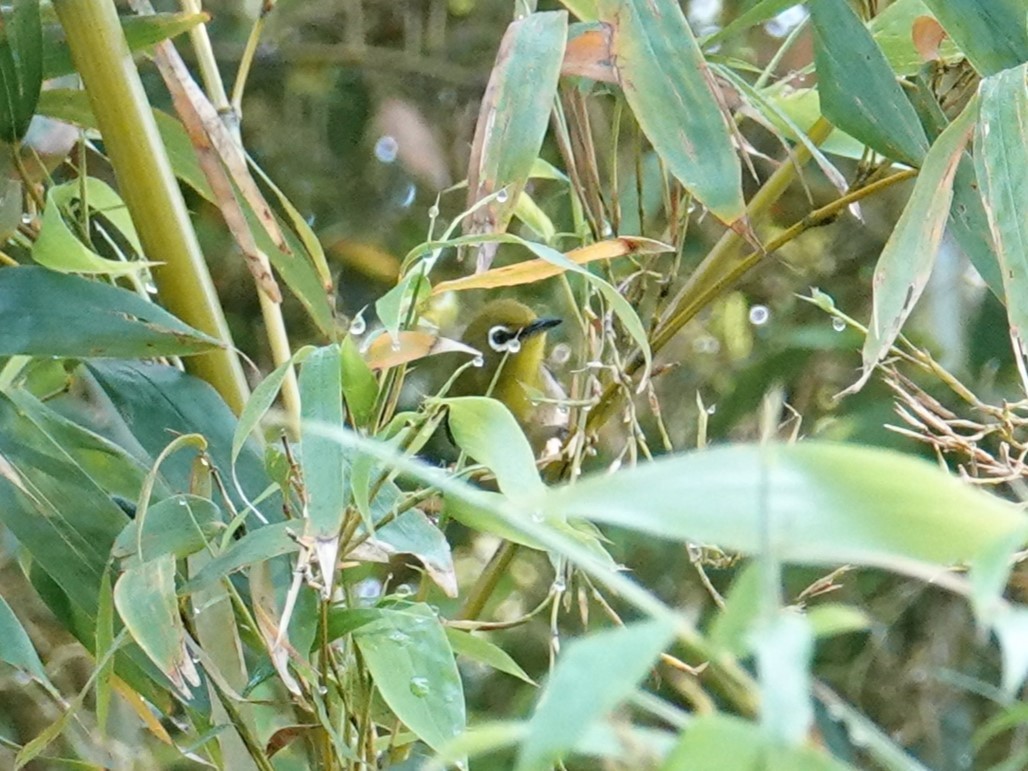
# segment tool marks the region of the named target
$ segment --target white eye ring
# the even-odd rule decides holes
[[[520,350],[521,344],[516,332],[503,325],[498,325],[491,328],[488,333],[488,344],[494,351],[503,352],[515,353]]]

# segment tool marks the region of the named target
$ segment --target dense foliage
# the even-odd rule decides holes
[[[93,0],[17,0],[0,15],[0,239],[0,753],[4,767],[320,768],[1017,769],[1028,767],[1024,584],[1028,369],[1028,38],[1023,0],[709,0],[626,0],[223,3],[183,0],[177,8]]]

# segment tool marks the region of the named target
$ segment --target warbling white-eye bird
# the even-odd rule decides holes
[[[519,423],[537,452],[552,438],[557,437],[567,425],[567,410],[556,402],[566,400],[565,393],[545,365],[546,332],[561,323],[560,318],[540,317],[527,305],[512,299],[499,299],[488,302],[472,319],[462,336],[463,342],[482,352],[483,366],[467,368],[454,384],[453,395],[489,395],[505,404]],[[538,404],[532,402],[541,395],[545,400]]]

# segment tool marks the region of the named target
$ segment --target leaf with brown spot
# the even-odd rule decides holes
[[[500,190],[506,191],[475,211],[465,220],[465,234],[504,233],[541,148],[556,94],[567,34],[567,12],[533,13],[510,24],[501,43],[480,109],[469,160],[468,179],[468,209]],[[488,270],[496,246],[488,243],[479,249],[478,270]]]

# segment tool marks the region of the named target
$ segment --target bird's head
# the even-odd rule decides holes
[[[539,389],[545,351],[545,332],[561,323],[560,318],[540,317],[528,306],[514,299],[499,299],[487,303],[470,322],[463,336],[463,341],[481,352],[484,364],[465,373],[461,392],[484,394],[492,383],[498,370],[502,366],[492,394],[502,401],[517,414],[529,408],[523,384]]]

